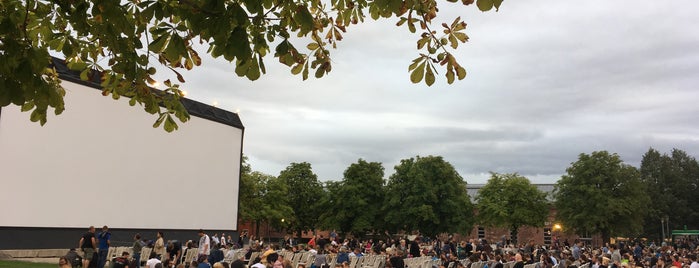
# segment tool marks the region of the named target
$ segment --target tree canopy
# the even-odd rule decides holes
[[[306,162],[300,163],[291,163],[285,170],[281,171],[279,177],[280,183],[285,185],[288,189],[286,196],[277,198],[288,198],[288,204],[293,210],[294,219],[285,219],[291,230],[296,230],[300,237],[302,231],[315,229],[319,219],[320,211],[319,204],[324,194],[322,186],[317,177],[313,172],[310,164]],[[274,199],[269,202],[277,202]]]
[[[327,184],[328,194],[327,193],[328,201],[322,206],[326,208],[321,215],[321,222],[326,223],[326,228],[337,229],[344,233],[352,233],[358,236],[362,236],[365,232],[376,230],[384,225],[381,210],[384,194],[384,168],[380,162],[368,162],[360,158],[357,163],[353,163],[345,170],[343,179],[339,182]]]
[[[652,148],[643,155],[640,168],[641,178],[647,190],[647,194],[651,200],[645,222],[644,234],[650,237],[661,238],[661,220],[667,220],[673,229],[681,229],[685,227],[692,229],[699,228],[697,224],[699,220],[699,199],[696,194],[699,186],[699,164],[696,159],[687,155],[683,150],[673,149],[670,155],[666,154],[661,154],[656,150]]]
[[[546,193],[541,191],[526,178],[517,174],[504,174],[492,173],[490,178],[485,186],[480,189],[475,199],[477,203],[479,223],[487,226],[508,227],[515,235],[519,227],[524,226],[542,227],[549,214],[549,203],[546,198]],[[512,235],[514,239],[518,236]]]
[[[609,241],[610,235],[623,235],[634,236],[639,234],[642,229],[642,223],[649,204],[649,200],[644,187],[640,179],[640,174],[636,168],[624,163],[617,154],[611,154],[606,151],[596,151],[590,154],[580,153],[578,160],[566,169],[566,173],[558,182],[555,187],[554,193],[557,216],[564,226],[582,235],[600,233],[605,241]]]
[[[441,233],[465,233],[471,230],[473,223],[473,207],[466,189],[466,183],[450,163],[446,162],[439,156],[419,157],[404,159],[395,168],[395,173],[390,176],[386,188],[386,199],[384,203],[384,210],[387,229],[391,231],[410,231],[417,230],[426,235],[433,235]]]
[[[152,89],[149,84],[158,70],[168,69],[172,78],[183,84],[186,80],[180,72],[202,65],[201,48],[215,58],[221,57],[234,65],[235,75],[256,81],[266,70],[264,59],[270,54],[293,73],[307,79],[310,73],[319,78],[332,70],[330,47],[335,47],[350,26],[364,22],[368,17],[374,20],[395,18],[398,26],[416,34],[418,55],[409,66],[410,80],[415,83],[423,82],[432,86],[438,68],[443,69],[448,83],[465,78],[466,72],[451,51],[469,39],[465,32],[466,24],[460,17],[447,19],[437,26],[438,5],[459,0],[394,1],[390,0],[332,0],[328,1],[310,0],[291,1],[273,0],[205,0],[201,1],[181,0],[136,0],[114,1],[80,0],[5,0],[0,2],[0,108],[12,104],[22,106],[22,111],[31,111],[30,120],[45,125],[50,108],[58,115],[66,108],[63,99],[66,92],[61,86],[56,72],[49,65],[51,55],[58,55],[66,59],[70,68],[80,72],[83,80],[100,80],[104,96],[110,95],[115,99],[125,96],[130,98],[130,105],[141,104],[149,114],[157,114],[156,127],[161,125],[169,132],[178,127],[173,117],[185,122],[190,116],[179,101],[182,94],[178,84],[166,79],[163,91]],[[477,0],[477,7],[483,11],[499,8],[502,0]],[[475,0],[461,0],[462,5],[471,5]]]

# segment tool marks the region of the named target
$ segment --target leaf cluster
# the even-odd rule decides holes
[[[63,97],[65,93],[54,70],[49,69],[50,53],[63,56],[73,70],[79,71],[83,80],[97,79],[103,88],[103,95],[118,99],[123,96],[130,98],[129,105],[139,104],[146,112],[158,116],[153,126],[170,131],[177,129],[175,118],[182,122],[188,121],[189,115],[179,101],[182,91],[177,83],[164,80],[165,90],[152,89],[158,70],[167,69],[178,83],[186,83],[182,71],[190,70],[203,64],[196,45],[206,48],[206,52],[215,58],[221,57],[233,64],[236,75],[252,80],[257,79],[267,71],[263,59],[274,50],[273,56],[290,68],[291,73],[307,79],[312,71],[318,79],[333,70],[329,47],[335,48],[350,25],[363,23],[368,15],[375,20],[395,17],[399,19],[397,25],[406,27],[415,34],[418,28],[422,32],[418,41],[418,50],[424,50],[409,67],[411,81],[417,83],[424,80],[427,85],[433,85],[438,67],[444,68],[448,84],[465,77],[466,72],[450,51],[469,39],[464,31],[467,24],[457,17],[451,24],[443,24],[442,35],[438,36],[431,26],[438,14],[437,0],[373,0],[332,0],[328,2],[316,0],[284,1],[280,0],[237,0],[233,1],[213,0],[138,0],[116,1],[81,0],[4,0],[0,5],[0,108],[12,104],[23,106],[24,111],[32,111],[31,120],[46,123],[46,114],[50,107],[59,115],[64,109]],[[477,0],[478,9],[485,11],[499,7],[502,0]],[[462,5],[471,5],[474,0],[461,0]],[[309,42],[304,46],[296,47],[293,42]]]

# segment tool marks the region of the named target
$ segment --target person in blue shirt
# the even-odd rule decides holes
[[[98,263],[98,268],[104,268],[105,265],[108,257],[108,252],[110,245],[111,234],[108,230],[108,225],[107,227],[106,225],[102,227],[102,232],[99,233],[97,238],[98,240],[98,258],[99,256]]]

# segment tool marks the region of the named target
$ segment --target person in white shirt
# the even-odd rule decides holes
[[[214,234],[211,238],[211,242],[212,241],[214,246],[219,244],[220,242],[218,236],[218,234]]]
[[[690,265],[690,268],[699,268],[699,262],[697,262],[697,256],[694,254],[690,254],[689,257],[692,262]]]
[[[156,264],[161,263],[161,262],[158,258],[157,260],[157,256],[156,252],[152,251],[149,257],[149,258],[146,263],[146,267],[151,268],[155,268]]]
[[[227,246],[227,242],[226,238],[225,233],[222,233],[220,239],[220,245],[221,243],[222,247],[226,247]]]
[[[198,233],[200,238],[199,244],[198,247],[198,255],[199,257],[204,256],[208,257],[211,247],[211,242],[209,236],[205,234],[203,230],[201,228]]]

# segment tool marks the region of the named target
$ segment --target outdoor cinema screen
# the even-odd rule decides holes
[[[50,116],[44,127],[29,120],[29,112],[21,112],[19,107],[12,105],[0,109],[0,172],[2,179],[0,190],[0,227],[32,227],[85,228],[91,225],[98,226],[107,225],[111,228],[236,230],[243,127],[219,122],[192,115],[189,122],[179,124],[179,129],[169,134],[161,128],[151,127],[156,117],[145,112],[141,106],[130,107],[126,98],[115,101],[110,97],[103,97],[100,90],[74,82],[63,81],[62,85],[68,91],[65,97],[66,109],[60,116]],[[189,101],[214,113],[231,115],[240,122],[237,115],[217,108]]]

